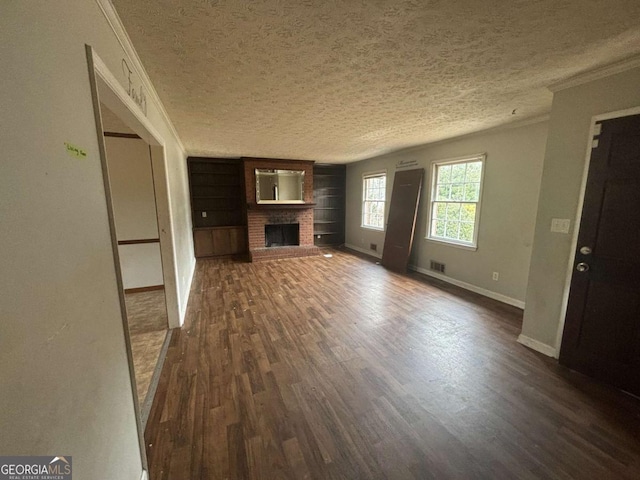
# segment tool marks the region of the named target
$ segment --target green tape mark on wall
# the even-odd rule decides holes
[[[69,155],[73,156],[77,158],[83,159],[87,157],[87,155],[86,151],[79,147],[68,142],[64,142],[64,144]]]

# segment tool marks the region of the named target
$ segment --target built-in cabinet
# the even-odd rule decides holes
[[[188,157],[188,164],[192,214],[194,230],[194,247],[196,257],[202,257],[245,253],[247,251],[246,210],[244,183],[244,174],[241,160],[194,157]]]
[[[198,157],[188,157],[189,179],[193,225],[194,248],[196,257],[205,257],[248,253],[247,219],[247,193],[245,189],[245,166],[241,159],[222,159]],[[345,243],[345,211],[346,167],[342,165],[321,165],[313,165],[313,225],[314,245],[319,246],[337,246]],[[279,209],[310,208],[311,204],[281,204]],[[257,208],[261,206],[273,209],[275,205],[257,205],[254,199],[253,207]],[[251,165],[250,172],[255,168]]]
[[[197,257],[237,254],[245,253],[247,249],[246,234],[246,227],[242,226],[223,226],[221,227],[216,227],[194,228],[194,246]]]
[[[346,165],[314,165],[313,171],[314,193],[314,242],[315,246],[335,246],[344,244],[345,238]]]

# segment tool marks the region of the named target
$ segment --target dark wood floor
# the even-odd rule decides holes
[[[521,311],[478,296],[428,282],[418,276],[399,276],[352,254],[334,252],[333,258],[315,257],[252,264],[218,260],[199,261],[185,326],[173,336],[146,432],[151,479],[345,479],[542,478],[577,479],[640,478],[640,401],[558,366],[556,362],[515,343],[521,326]]]

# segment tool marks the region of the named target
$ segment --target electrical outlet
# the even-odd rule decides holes
[[[207,217],[207,213],[206,211],[202,211],[201,214],[203,218],[206,218]]]
[[[370,249],[376,251],[377,251],[377,244],[371,243],[370,245]]]
[[[494,281],[498,281],[499,279],[499,272],[493,272],[492,277],[492,278]]]

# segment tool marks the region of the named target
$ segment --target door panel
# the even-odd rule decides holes
[[[640,190],[637,183],[631,182],[618,184],[611,182],[605,190],[602,209],[602,216],[598,230],[596,246],[600,255],[605,255],[614,258],[625,257],[625,249],[620,250],[621,242],[625,244],[628,242],[636,245],[640,244],[640,208],[619,208],[620,205],[640,206]]]
[[[597,144],[592,151],[571,285],[560,358],[561,363],[589,375],[602,379],[636,395],[640,395],[640,115],[603,121]],[[582,249],[589,246],[591,252]]]
[[[406,273],[414,235],[416,220],[424,169],[414,169],[396,172],[392,192],[382,260],[382,265],[390,269]]]
[[[244,227],[238,227],[229,229],[230,243],[231,252],[229,253],[236,254],[246,252],[246,232]]]
[[[227,255],[232,253],[230,235],[228,228],[219,228],[212,230],[213,243],[214,247],[214,255]]]
[[[213,255],[214,249],[213,241],[210,229],[204,229],[202,230],[194,230],[193,234],[194,236],[194,248],[196,257],[204,257]]]

